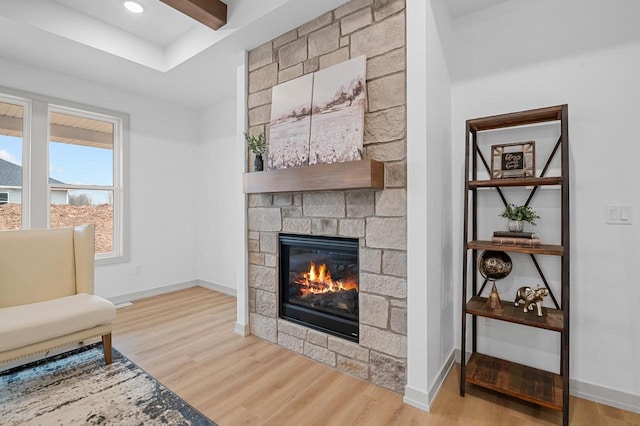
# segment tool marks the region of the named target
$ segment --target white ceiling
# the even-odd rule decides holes
[[[198,22],[189,17],[178,12],[164,3],[158,1],[138,0],[144,7],[144,14],[134,14],[125,9],[121,0],[101,0],[97,1],[77,0],[55,0],[55,2],[65,7],[84,14],[92,18],[113,26],[131,34],[163,47],[167,47],[196,26]]]
[[[236,67],[240,62],[243,50],[250,49],[324,13],[343,4],[348,0],[224,0],[228,6],[228,23],[219,30],[215,31],[174,10],[158,0],[139,0],[146,12],[136,16],[122,8],[123,0],[1,0],[0,21],[0,57],[45,68],[128,91],[132,91],[198,108],[210,105],[217,100],[234,96],[236,86],[229,81],[235,81]],[[444,0],[452,18],[457,18],[508,0]]]
[[[445,0],[446,6],[452,19],[453,19],[476,12],[483,9],[488,8],[497,4],[502,3],[509,0]]]
[[[156,0],[139,0],[146,10],[142,15],[133,15],[122,7],[123,0],[2,0],[0,16],[0,57],[37,66],[128,91],[132,91],[198,108],[210,105],[218,99],[234,96],[235,88],[236,67],[240,63],[243,51],[257,46],[348,1],[346,0],[225,0],[228,6],[228,23],[216,32]]]

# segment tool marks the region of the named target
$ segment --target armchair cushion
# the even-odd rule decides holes
[[[79,294],[46,301],[0,309],[0,352],[21,347],[109,323],[114,319],[116,314],[114,305],[109,301],[98,296],[86,294]]]

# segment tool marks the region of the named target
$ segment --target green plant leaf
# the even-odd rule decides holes
[[[517,206],[514,204],[508,204],[500,215],[502,217],[506,218],[510,220],[525,221],[535,226],[536,224],[536,219],[541,219],[532,208],[528,206]]]
[[[266,152],[267,146],[264,132],[257,136],[253,135],[249,135],[246,133],[244,133],[246,141],[250,150],[256,155],[262,155]]]

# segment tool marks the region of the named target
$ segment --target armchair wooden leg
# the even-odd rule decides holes
[[[112,338],[111,333],[102,336],[103,349],[105,361],[105,365],[110,365],[112,362]]]

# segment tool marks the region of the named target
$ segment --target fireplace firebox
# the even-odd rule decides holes
[[[293,322],[353,341],[359,342],[359,256],[357,239],[318,236],[279,234],[280,254],[280,284],[279,299],[280,317]]]

